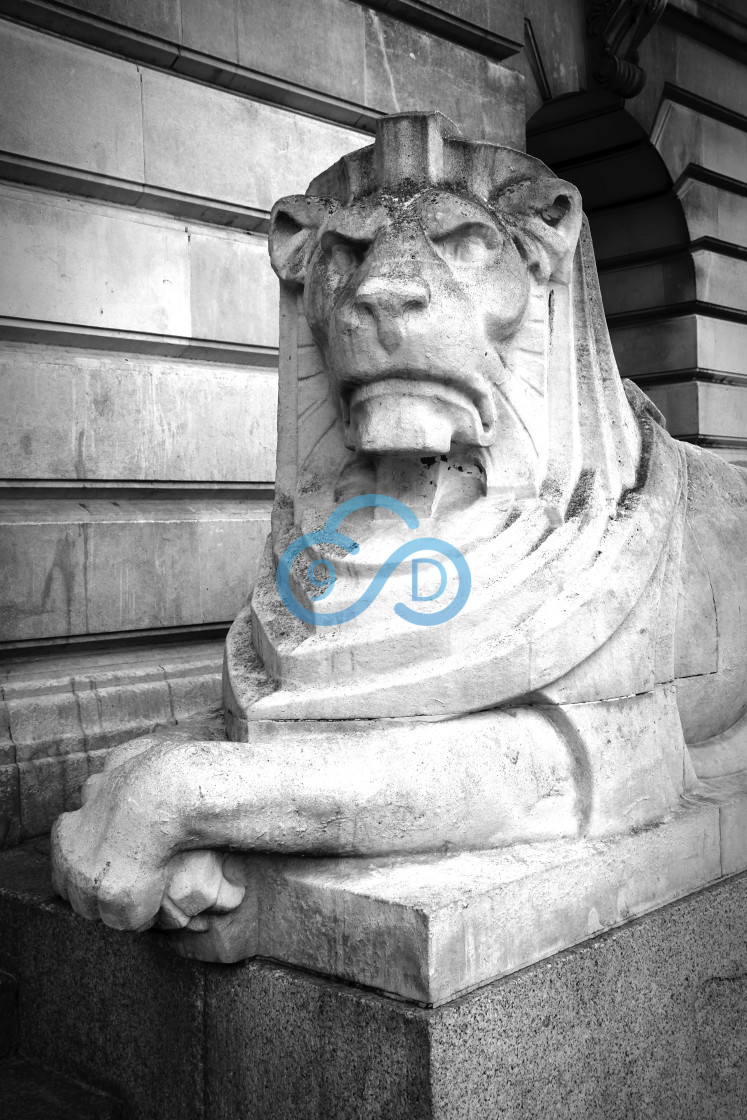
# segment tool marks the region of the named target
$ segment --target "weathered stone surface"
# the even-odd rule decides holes
[[[69,6],[105,20],[139,30],[147,34],[174,41],[179,40],[181,0],[77,0]]]
[[[213,1120],[232,1120],[237,1115],[266,1120],[323,1117],[327,1120],[380,1118],[390,1120],[423,1120],[431,1116],[429,1024],[427,1018],[403,1005],[283,969],[250,964],[239,969],[211,970],[205,990],[206,1031],[211,1041],[205,1064],[205,1115]]]
[[[27,157],[139,182],[143,180],[143,149],[140,75],[135,65],[13,24],[3,24],[0,30],[0,94],[5,108],[0,121],[0,149]]]
[[[615,269],[607,269],[599,277],[607,315],[612,316],[659,309],[671,313],[678,303],[688,303],[694,300],[747,313],[747,261],[706,249],[697,250],[658,261],[632,264]]]
[[[43,659],[25,667],[21,657],[3,672],[1,715],[7,726],[7,739],[0,740],[0,753],[9,763],[0,767],[0,847],[11,846],[24,838],[46,835],[59,813],[79,808],[81,786],[90,775],[101,771],[112,746],[155,730],[184,724],[219,708],[222,652],[220,642],[146,649]]]
[[[435,30],[445,38],[471,45],[496,58],[509,57],[520,49],[523,39],[522,10],[509,0],[440,0],[425,7],[416,0],[375,0],[370,6],[390,13],[424,27]]]
[[[17,765],[13,762],[0,765],[0,848],[11,847],[18,843],[21,838],[21,811],[19,777]]]
[[[195,338],[261,346],[270,349],[277,345],[277,291],[267,257],[265,239],[216,229],[193,229],[189,236],[191,333]]]
[[[272,74],[300,86],[306,86],[384,113],[415,110],[431,112],[436,105],[475,138],[524,147],[524,110],[521,80],[517,74],[475,53],[388,16],[342,0],[323,0],[312,9],[297,0],[275,0],[270,6],[260,0],[238,0],[238,62],[249,69]],[[292,38],[283,33],[291,24],[295,28]],[[495,113],[496,96],[502,103],[501,113]]]
[[[2,258],[2,314],[12,318],[96,326],[116,330],[135,330],[182,336],[191,334],[189,299],[189,245],[182,225],[120,209],[95,206],[27,190],[7,187],[3,188],[2,231],[5,248]]]
[[[270,348],[277,344],[276,306],[277,297],[263,239],[241,232],[187,228],[180,222],[130,209],[74,201],[39,192],[5,186],[2,191],[2,233],[5,249],[0,261],[1,313],[16,329],[27,322],[30,335],[44,337],[45,324],[62,325],[84,336],[99,331],[131,333],[234,343]],[[219,278],[225,283],[220,289],[213,287]]]
[[[219,681],[222,658],[222,642],[214,640],[78,653],[72,651],[37,659],[30,654],[5,662],[0,682],[2,697],[0,712],[7,730],[0,742],[0,749],[12,750],[13,760],[28,762],[87,749],[96,750],[112,746],[124,738],[189,718],[220,705]]]
[[[148,182],[162,188],[214,200],[223,200],[269,212],[277,196],[290,185],[302,191],[319,163],[330,163],[361,145],[361,133],[306,117],[153,70],[143,70],[143,129]]]
[[[466,40],[472,50],[443,38],[440,25],[431,33],[400,19],[345,0],[316,0],[313,11],[300,0],[212,0],[208,6],[198,0],[161,0],[152,9],[138,0],[119,6],[111,0],[87,0],[65,6],[64,12],[35,9],[30,18],[43,25],[106,47],[106,34],[125,54],[193,75],[215,84],[233,86],[268,100],[311,109],[322,116],[373,126],[373,117],[396,106],[430,111],[437,105],[466,129],[489,140],[524,146],[524,99],[520,75],[484,57],[478,23],[499,39],[508,54],[521,42],[522,15],[515,6],[507,3],[446,6],[466,28],[477,29]],[[552,40],[565,35],[571,25],[560,19],[547,44],[553,56]],[[86,25],[86,13],[111,22],[108,26]],[[497,92],[507,107],[499,116],[491,110]],[[557,91],[566,92],[562,79]]]
[[[320,162],[331,162],[360,145],[360,133],[205,86],[153,69],[139,69],[134,63],[8,23],[0,29],[0,69],[5,112],[0,123],[0,147],[5,174],[21,181],[189,216],[250,228],[249,213],[256,210],[255,225],[264,221],[277,195],[290,184],[302,189]],[[64,180],[65,169],[77,173]]]
[[[272,74],[300,86],[309,86],[363,105],[367,104],[364,59],[364,28],[363,9],[357,5],[338,0],[322,0],[312,8],[296,0],[274,0],[269,4],[256,0],[234,0],[238,31],[238,61],[248,69]],[[286,34],[289,27],[293,27],[293,35]]]
[[[739,44],[744,31],[736,21],[731,23],[731,30],[721,40],[720,44],[713,42],[709,20],[723,18],[728,4],[721,4],[713,14],[707,9],[699,9],[689,0],[681,0],[677,7],[688,11],[688,15],[697,14],[690,33],[673,28],[666,17],[658,24],[655,33],[646,37],[641,45],[640,64],[651,78],[646,84],[641,94],[628,102],[628,110],[643,126],[648,134],[655,134],[662,109],[662,93],[667,93],[664,83],[668,82],[701,102],[709,116],[708,103],[747,117],[747,94],[744,89],[743,62],[739,54]],[[725,44],[734,45],[732,50],[723,50]]]
[[[105,764],[107,750],[85,750],[80,752],[41,758],[31,761],[19,761],[17,765],[20,806],[21,840],[46,835],[54,821],[61,813],[80,806],[80,789],[89,777],[100,772]]]
[[[6,576],[2,620],[5,641],[57,635],[107,632],[230,620],[240,608],[250,590],[268,527],[269,502],[239,498],[143,499],[111,500],[96,497],[84,502],[63,497],[52,499],[1,499],[0,512],[2,565]],[[153,579],[155,573],[169,573],[168,578]]]
[[[247,882],[249,910],[256,910],[256,940],[248,953],[244,930],[252,917],[233,922],[229,915],[212,918],[208,933],[183,932],[172,935],[183,952],[224,963],[256,955],[343,979],[426,1005],[438,1005],[632,919],[657,906],[694,891],[722,876],[719,811],[736,821],[744,817],[747,796],[729,790],[715,803],[680,811],[672,820],[638,835],[595,843],[522,845],[507,850],[405,860],[302,860],[246,858],[243,867],[235,856],[225,868],[233,881]],[[730,873],[747,867],[731,857]]]
[[[238,62],[238,49],[236,7],[236,0],[215,0],[208,6],[201,0],[180,0],[182,40],[185,47],[213,57],[226,60],[234,63]]]
[[[476,139],[502,143],[522,150],[525,146],[522,83],[518,76],[497,63],[434,36],[426,36],[416,28],[366,8],[361,8],[365,15],[365,86],[364,101],[387,113],[432,111],[435,106],[459,124],[466,134]]]
[[[184,360],[147,359],[107,352],[0,342],[0,392],[8,405],[0,414],[0,441],[9,476],[18,479],[199,483],[271,483],[274,479],[277,379],[274,372],[240,366]],[[129,433],[126,442],[120,438],[123,428]]]

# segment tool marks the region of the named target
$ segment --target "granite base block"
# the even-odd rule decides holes
[[[85,922],[52,896],[43,844],[36,842],[0,855],[0,965],[17,979],[20,1015],[20,1054],[119,1097],[133,1120],[370,1120],[535,1120],[546,1117],[556,1120],[742,1120],[747,1106],[747,875],[736,876],[441,1006],[428,1009],[305,972],[259,960],[236,966],[204,965],[176,958],[156,934],[127,935]]]

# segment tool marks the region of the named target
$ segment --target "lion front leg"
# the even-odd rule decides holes
[[[80,811],[63,815],[55,826],[53,854],[56,889],[82,914],[118,928],[140,929],[160,919],[172,928],[189,925],[199,915],[240,905],[240,885],[223,874],[222,858],[195,854],[228,851],[325,856],[369,856],[504,846],[509,843],[576,834],[578,827],[578,794],[574,760],[559,730],[539,712],[528,708],[484,713],[452,721],[383,720],[258,727],[255,743],[158,741],[92,780]],[[189,852],[189,887],[179,880],[175,858]]]

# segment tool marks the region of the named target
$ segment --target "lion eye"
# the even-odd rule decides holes
[[[500,240],[496,230],[486,225],[474,223],[453,230],[441,237],[435,239],[434,243],[437,250],[444,259],[454,264],[480,264],[486,261],[498,246]]]
[[[363,260],[367,247],[367,243],[360,241],[352,241],[336,236],[323,239],[323,246],[327,253],[331,266],[341,275],[347,277],[359,267]]]

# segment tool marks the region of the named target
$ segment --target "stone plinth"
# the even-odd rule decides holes
[[[697,890],[725,876],[747,869],[747,780],[743,778],[706,781],[704,795],[687,803],[662,824],[632,833],[595,841],[553,842],[448,856],[341,860],[289,858],[232,857],[231,878],[243,877],[248,890],[240,910],[212,918],[210,932],[171,934],[183,952],[224,963],[259,956],[356,983],[427,1006],[437,1006]]]
[[[80,919],[50,892],[46,854],[28,846],[0,855],[0,958],[18,980],[21,1052],[28,1057],[121,1097],[132,1120],[312,1120],[437,1120],[483,1120],[551,1117],[555,1120],[707,1118],[735,1120],[747,1110],[747,1056],[742,1027],[747,1009],[747,878],[739,875],[436,1009],[422,1009],[359,988],[259,960],[224,968],[176,959],[154,934],[122,934]]]

